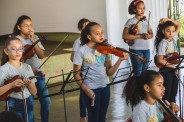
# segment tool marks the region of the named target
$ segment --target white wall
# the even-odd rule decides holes
[[[23,14],[25,14],[31,17],[33,21],[33,25],[36,32],[78,32],[77,28],[77,24],[80,19],[85,17],[93,21],[95,21],[101,24],[106,32],[106,15],[105,4],[105,0],[0,0],[0,35],[11,33],[13,29],[13,27],[17,20],[17,18]]]
[[[108,38],[111,42],[113,44],[116,46],[122,47],[123,48],[128,49],[128,45],[124,43],[123,39],[122,38],[122,33],[124,26],[124,25],[128,18],[134,17],[128,14],[128,7],[130,3],[133,0],[106,0],[107,22],[107,28]],[[154,33],[154,35],[155,37],[157,25],[160,18],[167,17],[167,0],[144,0],[146,8],[145,16],[148,18],[148,12],[151,11],[150,23]],[[151,58],[152,59],[155,54],[151,54],[154,50],[154,38],[150,40]],[[128,65],[129,61],[127,62],[123,62],[120,67],[124,67]],[[118,58],[114,56],[113,56],[113,60],[112,58],[113,64]],[[154,65],[153,60],[151,64],[152,65]]]

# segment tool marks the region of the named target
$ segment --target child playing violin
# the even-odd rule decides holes
[[[134,76],[130,78],[126,84],[124,89],[124,93],[123,93],[126,99],[127,104],[129,104],[133,107],[133,111],[131,119],[132,119],[132,122],[162,122],[170,119],[170,115],[166,112],[158,101],[161,100],[164,95],[165,91],[165,88],[163,84],[164,82],[163,78],[161,74],[155,71],[151,70],[146,70],[145,72],[144,70],[140,76]],[[178,112],[179,110],[179,106],[173,103],[169,103],[168,101],[165,101],[166,103],[171,109],[174,113],[174,114]]]
[[[7,39],[5,43],[5,47],[1,61],[0,74],[0,95],[2,95],[8,91],[9,90],[16,87],[23,87],[23,91],[21,92],[12,92],[7,100],[7,108],[9,111],[13,111],[17,113],[18,115],[26,120],[27,120],[24,115],[25,113],[23,101],[24,97],[26,102],[25,104],[27,105],[27,115],[29,122],[34,122],[33,109],[34,108],[33,105],[34,104],[32,95],[34,95],[35,96],[37,92],[36,86],[35,85],[36,79],[29,80],[28,78],[31,76],[34,76],[31,66],[25,63],[23,63],[20,61],[22,57],[23,51],[24,50],[23,46],[21,42],[18,38],[14,37],[11,37]],[[19,75],[24,78],[22,79],[17,79],[14,81],[8,84],[4,85],[4,83],[12,78],[17,75]]]
[[[39,68],[42,62],[41,59],[45,58],[44,57],[44,50],[45,50],[41,42],[38,42],[33,48],[35,53],[34,53],[33,57],[30,57],[30,59],[27,59],[26,62],[28,64],[32,67],[33,70],[35,75],[42,75],[42,77],[37,78],[36,86],[38,91],[37,95],[38,95],[41,106],[40,110],[41,118],[41,122],[48,122],[49,120],[50,102],[50,97],[42,98],[42,96],[48,95],[48,88],[44,89],[46,84],[45,79],[45,77],[42,72]],[[31,45],[35,43],[38,39],[34,33],[32,22],[31,18],[25,15],[23,15],[19,17],[14,27],[13,34],[17,36],[21,41],[24,47],[26,45]]]
[[[144,71],[148,66],[148,63],[150,59],[150,48],[148,39],[150,39],[153,37],[153,33],[151,28],[148,24],[148,21],[143,18],[144,16],[145,9],[145,5],[143,1],[141,0],[134,0],[130,3],[128,11],[130,13],[128,14],[135,15],[133,18],[129,19],[128,20],[125,25],[122,36],[124,40],[128,40],[128,42],[126,41],[124,42],[133,44],[128,47],[130,48],[129,51],[139,55],[143,58],[144,58],[148,61],[145,63],[141,62],[137,57],[133,56],[130,55],[131,63],[132,63],[133,71],[134,75],[135,75],[139,76],[143,70]],[[134,32],[135,34],[130,33],[130,29],[132,26],[133,25],[137,23],[138,21],[140,22],[137,24],[136,33]],[[139,20],[144,19],[143,20],[141,21]]]
[[[169,54],[174,52],[178,52],[177,42],[178,38],[177,34],[178,34],[181,27],[181,25],[178,21],[172,20],[168,18],[163,18],[160,20],[160,24],[158,25],[158,29],[155,41],[155,44],[157,52],[157,63],[161,65],[160,70],[165,82],[164,81],[164,85],[166,89],[165,94],[163,97],[164,100],[168,100],[169,102],[173,102],[177,101],[175,99],[177,93],[178,87],[178,79],[176,75],[178,75],[178,70],[177,70],[175,65],[168,62],[167,61],[164,57],[165,56]]]
[[[108,76],[110,76],[114,74],[123,60],[127,60],[128,57],[126,53],[123,58],[119,58],[116,63],[112,66],[111,65],[110,59],[109,55],[102,54],[98,52],[96,48],[97,44],[103,42],[104,38],[104,34],[103,33],[102,28],[98,23],[94,22],[89,22],[86,26],[82,31],[81,36],[81,45],[82,45],[75,53],[73,61],[74,67],[74,71],[78,72],[77,73],[74,77],[77,83],[82,89],[85,93],[84,95],[85,101],[87,107],[88,115],[88,122],[104,122],[106,121],[106,117],[107,109],[109,104],[110,96],[110,88],[108,84],[106,83],[110,81],[109,80]],[[80,71],[82,67],[84,69],[88,68],[90,70],[86,70]],[[80,73],[82,73],[82,74],[83,79],[85,75],[85,77],[84,82],[82,79]]]

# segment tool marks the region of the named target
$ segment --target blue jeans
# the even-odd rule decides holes
[[[84,94],[86,106],[87,106],[88,116],[88,122],[105,122],[106,120],[106,115],[109,103],[110,97],[110,89],[109,85],[103,88],[93,89],[92,88],[93,92],[94,90],[95,96],[94,106],[91,106],[91,98],[90,98],[85,94]]]
[[[37,79],[36,85],[37,89],[37,94],[40,99],[39,99],[41,106],[40,110],[41,118],[41,122],[48,122],[49,120],[50,102],[50,97],[41,98],[43,97],[42,96],[48,95],[48,90],[46,86],[46,89],[42,89],[44,88],[46,84],[45,80],[45,76],[43,76],[38,78]],[[36,72],[35,75],[38,75],[43,73],[40,71]]]
[[[8,105],[9,111],[13,111],[16,112],[19,116],[25,120],[24,109],[24,104],[22,99],[8,98]],[[30,122],[34,122],[34,113],[33,108],[34,100],[32,96],[32,94],[30,97],[26,98],[27,109],[28,121]]]
[[[178,79],[175,74],[174,71],[169,68],[163,68],[159,70],[161,71],[160,72],[164,79],[165,94],[164,95],[162,99],[165,100],[169,101],[170,102],[176,102],[176,99],[175,98],[177,94],[178,88],[178,81],[179,83]]]
[[[129,51],[134,53],[137,54],[143,58],[146,58],[146,62],[144,63],[139,60],[136,56],[130,55],[131,63],[132,63],[133,71],[134,75],[139,76],[141,75],[139,74],[143,73],[141,72],[147,69],[148,67],[149,62],[150,58],[150,50],[137,50],[129,49]]]
[[[85,93],[84,92],[81,88],[80,90],[79,102],[80,110],[80,117],[86,117],[86,106],[84,96]]]

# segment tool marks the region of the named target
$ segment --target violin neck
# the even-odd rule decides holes
[[[133,25],[130,29],[130,31],[134,30],[134,28],[138,25],[141,20],[138,20],[136,24]]]
[[[30,76],[29,79],[30,80],[34,78],[38,78],[42,76],[42,75],[37,75],[33,76]],[[43,75],[43,76],[44,76],[45,75]]]
[[[157,100],[160,104],[168,113],[174,122],[180,122],[180,121],[177,116],[173,113],[167,105],[160,99],[161,100]]]
[[[24,55],[28,54],[32,49],[40,40],[38,40],[35,42],[26,50],[25,51],[23,54]]]

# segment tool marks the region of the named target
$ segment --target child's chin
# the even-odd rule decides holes
[[[164,96],[160,96],[159,99],[162,99],[163,97]]]
[[[99,43],[102,43],[103,41],[104,40],[100,40]]]

